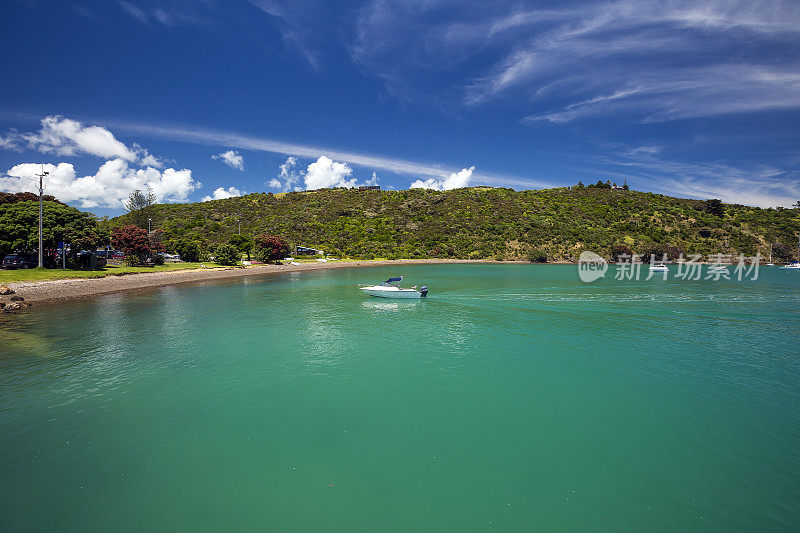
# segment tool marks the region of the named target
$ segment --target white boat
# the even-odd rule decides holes
[[[773,267],[775,266],[772,261],[772,243],[770,246],[769,263],[765,266],[769,267]]]
[[[387,298],[418,298],[426,297],[428,292],[427,287],[423,287],[417,291],[416,285],[412,288],[400,288],[395,282],[402,282],[402,277],[390,278],[387,281],[377,285],[367,286],[360,286],[359,289],[371,296]]]
[[[800,270],[800,233],[798,236],[798,261],[787,264],[781,267],[780,268],[780,269],[787,270]]]
[[[662,263],[655,263],[650,265],[649,270],[652,272],[668,272],[669,270],[666,264]]]

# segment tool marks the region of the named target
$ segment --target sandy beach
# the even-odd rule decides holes
[[[355,268],[420,264],[469,263],[500,263],[492,260],[463,260],[430,259],[426,260],[364,261],[335,261],[311,263],[251,266],[243,268],[218,268],[183,270],[164,272],[143,273],[120,276],[107,276],[102,278],[82,279],[68,279],[45,281],[8,283],[8,286],[16,291],[16,295],[23,297],[26,302],[34,304],[45,304],[97,296],[105,294],[149,289],[161,286],[198,283],[236,278],[292,272],[339,268]],[[9,303],[11,296],[0,296],[0,301]]]

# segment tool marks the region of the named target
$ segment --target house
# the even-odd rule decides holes
[[[362,186],[358,187],[359,192],[360,191],[371,190],[381,190],[381,187],[378,185],[374,185],[372,186]]]
[[[296,247],[295,255],[324,255],[325,253],[323,250],[315,249],[307,247],[301,246]]]

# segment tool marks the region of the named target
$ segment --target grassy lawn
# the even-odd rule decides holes
[[[200,263],[170,263],[161,266],[151,267],[131,267],[119,265],[108,265],[104,270],[92,271],[49,269],[32,269],[0,270],[0,283],[24,282],[73,278],[99,278],[111,275],[120,275],[149,272],[159,272],[200,268]],[[221,267],[222,265],[210,262],[205,262],[201,264],[207,268]]]

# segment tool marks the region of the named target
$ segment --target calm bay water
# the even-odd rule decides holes
[[[576,267],[520,265],[433,265],[324,271],[188,287],[168,287],[144,294],[114,295],[36,312],[17,319],[0,337],[0,531],[260,530],[265,531],[619,531],[788,531],[800,528],[800,274],[763,269],[755,282],[618,281],[579,282]],[[354,286],[399,274],[431,290],[428,301],[406,302],[364,297]]]

